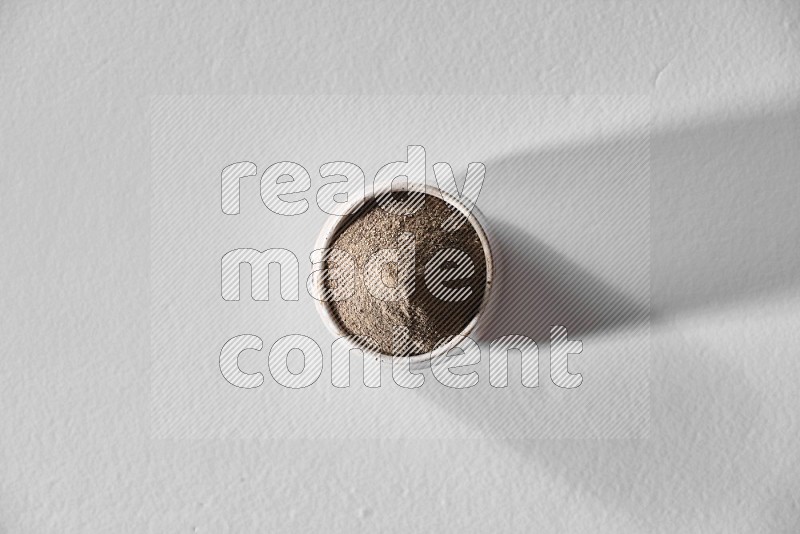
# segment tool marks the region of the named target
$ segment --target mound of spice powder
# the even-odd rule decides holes
[[[331,247],[350,253],[356,264],[354,293],[348,299],[328,302],[335,318],[346,332],[353,335],[365,336],[373,341],[380,352],[394,355],[393,339],[395,326],[407,327],[410,344],[403,355],[414,355],[432,350],[441,339],[460,333],[476,315],[484,297],[486,282],[486,259],[481,241],[473,226],[462,214],[438,197],[426,193],[424,205],[412,215],[405,216],[391,213],[379,206],[375,200],[368,201],[361,209],[349,216],[347,222],[334,238]],[[365,264],[378,250],[399,248],[398,241],[401,235],[408,232],[414,236],[414,288],[410,294],[396,300],[383,300],[370,293],[367,282],[375,284],[375,280],[366,280]],[[444,288],[467,288],[461,295],[469,294],[460,300],[438,298],[431,291],[435,287],[426,285],[425,271],[429,261],[442,249],[454,249],[464,252],[473,262],[472,276],[441,282]],[[397,263],[387,262],[380,271],[381,283],[388,288],[398,284]],[[464,220],[456,230],[450,229],[452,220],[443,228],[442,223],[454,214]],[[440,264],[442,270],[457,268],[458,263],[446,261]],[[394,199],[403,200],[405,193],[392,193]],[[448,280],[445,272],[443,280]]]

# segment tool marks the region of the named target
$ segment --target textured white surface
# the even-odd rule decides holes
[[[7,2],[0,6],[0,161],[4,172],[1,216],[5,249],[0,275],[4,286],[2,340],[7,362],[2,371],[0,438],[0,532],[238,532],[280,530],[480,531],[713,532],[796,532],[800,526],[799,338],[798,173],[800,7],[792,2],[547,2],[496,2],[475,7],[447,1],[429,9],[406,2],[354,3],[229,4],[101,2]],[[639,442],[357,441],[353,442],[281,441],[156,442],[148,440],[148,100],[156,93],[331,93],[652,93],[654,104],[652,191],[653,287],[652,440]]]

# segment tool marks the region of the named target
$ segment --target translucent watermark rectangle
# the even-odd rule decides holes
[[[643,438],[649,432],[650,306],[650,104],[648,96],[161,96],[151,99],[151,392],[153,437],[167,438]],[[433,187],[459,199],[467,213],[481,213],[492,264],[491,295],[473,329],[431,357],[373,357],[336,336],[314,290],[321,260],[334,254],[317,250],[321,230],[374,192],[377,184],[403,178],[408,186]],[[463,292],[429,284],[440,280],[422,277],[415,284],[444,300],[459,300]],[[461,258],[457,253],[444,252],[435,266]]]

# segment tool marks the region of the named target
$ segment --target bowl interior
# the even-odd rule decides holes
[[[493,260],[486,230],[484,217],[475,206],[470,210],[456,198],[437,188],[427,185],[424,193],[437,197],[461,212],[472,226],[480,239],[483,250],[486,267],[486,283],[482,300],[474,316],[458,335],[444,344],[430,351],[404,357],[412,363],[424,362],[447,353],[461,343],[462,339],[470,334],[483,316],[489,299],[493,282]],[[331,215],[324,225],[318,237],[315,249],[323,249],[330,248],[340,231],[346,227],[361,208],[390,190],[386,188],[377,190],[365,197],[363,202],[351,207],[342,215]],[[337,338],[351,335],[337,320],[328,301],[315,300],[316,307],[328,330]],[[393,355],[371,350],[351,340],[352,348],[358,348],[387,361],[395,359]],[[321,277],[317,282],[317,290],[321,295],[322,283]]]

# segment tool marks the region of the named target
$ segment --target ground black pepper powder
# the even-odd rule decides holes
[[[334,318],[347,333],[367,337],[374,341],[378,350],[386,354],[393,354],[393,333],[395,325],[408,328],[411,348],[405,356],[431,351],[441,339],[460,333],[476,315],[484,298],[486,282],[486,260],[482,243],[472,224],[459,212],[436,196],[426,194],[424,205],[413,215],[405,216],[388,213],[373,198],[348,218],[348,222],[333,238],[331,247],[346,251],[356,262],[355,293],[347,299],[329,302]],[[398,239],[405,231],[414,235],[414,289],[408,297],[395,301],[384,301],[373,296],[367,289],[364,266],[372,255],[382,249],[398,248]],[[472,261],[475,270],[470,277],[443,283],[445,287],[468,288],[472,291],[465,300],[453,301],[442,300],[433,295],[425,280],[425,268],[431,258],[441,249],[457,249],[463,251]],[[383,283],[390,288],[397,283],[397,264],[387,263],[381,273]],[[442,223],[454,213],[464,220],[459,229],[453,230],[442,228]],[[403,201],[406,193],[392,193],[396,201]],[[453,267],[446,262],[441,268]]]

